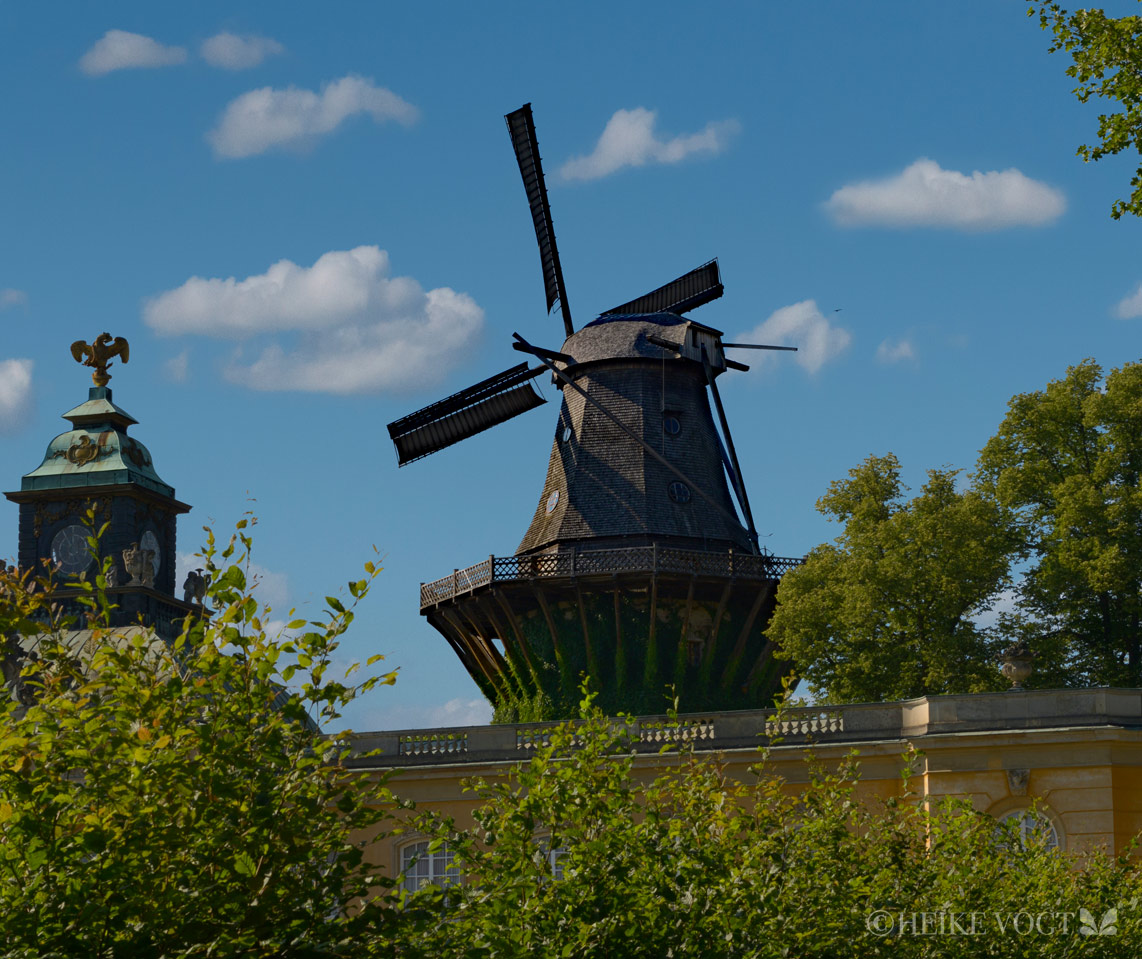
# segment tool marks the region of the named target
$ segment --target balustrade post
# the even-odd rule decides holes
[[[488,561],[488,583],[491,584],[495,582],[495,570],[494,563],[495,559],[494,554],[490,554]]]
[[[454,568],[452,576],[452,593],[453,599],[458,593],[458,569]]]

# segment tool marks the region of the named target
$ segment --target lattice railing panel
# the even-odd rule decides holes
[[[581,551],[575,550],[526,556],[494,557],[435,581],[421,585],[421,608],[437,604],[494,582],[523,581],[548,578],[570,578],[620,572],[668,573],[720,577],[732,576],[747,579],[777,579],[803,561],[796,558],[728,552],[713,552],[649,546],[620,549]]]

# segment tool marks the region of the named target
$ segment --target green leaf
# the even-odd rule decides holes
[[[234,858],[234,867],[236,872],[240,875],[250,877],[256,872],[256,864],[253,858],[245,851],[239,851]]]

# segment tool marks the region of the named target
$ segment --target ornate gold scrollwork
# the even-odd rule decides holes
[[[97,518],[101,518],[102,522],[109,522],[111,518],[111,501],[109,497],[98,497],[90,500],[70,499],[63,503],[37,505],[33,517],[33,533],[38,541],[45,525],[49,526],[66,516],[79,518],[88,507],[95,508]]]
[[[93,443],[89,436],[83,435],[76,440],[65,450],[57,450],[53,452],[52,458],[66,458],[68,462],[81,467],[86,465],[103,455],[107,455],[112,451],[105,445],[104,440],[107,434],[102,434],[98,443]]]
[[[92,442],[89,436],[83,434],[78,441],[71,444],[66,452],[66,457],[69,462],[78,466],[83,466],[95,460],[101,454],[98,446]]]

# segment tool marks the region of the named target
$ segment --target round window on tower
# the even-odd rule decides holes
[[[58,565],[61,573],[71,576],[77,575],[87,569],[91,562],[92,558],[87,540],[90,535],[88,529],[80,525],[70,525],[56,533],[51,544],[51,555],[53,562]]]
[[[679,418],[673,414],[664,414],[663,419],[663,432],[669,436],[677,436],[681,431],[681,423]]]
[[[154,575],[157,575],[161,564],[161,552],[157,538],[152,530],[147,530],[143,535],[139,542],[140,549],[151,551],[151,560]]]
[[[558,489],[554,489],[550,494],[546,502],[546,513],[550,514],[554,511],[560,500],[560,493]]]
[[[670,498],[676,503],[683,504],[689,502],[691,498],[691,492],[688,486],[684,483],[680,481],[674,481],[669,484],[668,491]]]

